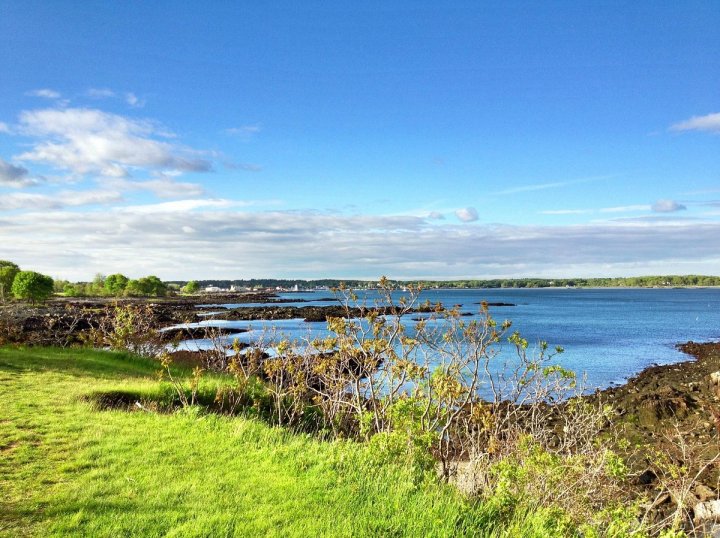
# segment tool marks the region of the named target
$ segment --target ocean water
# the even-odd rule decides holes
[[[688,341],[720,341],[720,288],[668,289],[552,289],[427,290],[422,292],[420,301],[440,302],[447,306],[460,305],[461,311],[478,314],[480,301],[510,303],[515,306],[490,306],[490,313],[497,321],[512,320],[512,330],[518,330],[530,343],[531,348],[541,340],[564,348],[565,352],[557,357],[557,362],[577,372],[586,374],[588,387],[605,387],[622,382],[653,364],[667,364],[688,360],[687,356],[676,349],[675,345]],[[300,319],[268,321],[216,321],[209,317],[199,324],[251,329],[245,333],[229,337],[250,343],[261,337],[271,340],[281,336],[294,339],[326,335],[325,323],[307,323]],[[328,298],[328,291],[282,294],[283,299],[311,301],[306,303],[286,303],[286,305],[323,305],[331,303],[315,300]],[[211,345],[206,340],[184,344],[191,349]],[[513,346],[505,343],[500,354],[509,357]],[[375,292],[366,292],[364,299],[370,305],[376,297]],[[213,305],[223,307],[235,307],[244,305]],[[267,336],[270,328],[275,332],[273,336]],[[402,293],[394,293],[396,301]]]

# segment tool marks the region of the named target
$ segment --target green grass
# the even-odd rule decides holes
[[[253,419],[199,413],[197,408],[173,413],[99,409],[88,396],[111,392],[136,395],[145,400],[169,400],[173,390],[157,380],[158,363],[125,354],[86,350],[0,348],[0,536],[432,536],[552,536],[552,521],[513,521],[503,530],[492,510],[468,500],[430,474],[397,463],[380,463],[368,445],[338,441],[330,442],[272,427]],[[204,377],[202,390],[208,394],[228,379],[218,375]]]
[[[167,393],[156,377],[157,363],[124,354],[85,350],[0,348],[0,535],[171,536],[447,536],[466,533],[478,515],[470,503],[448,487],[399,465],[373,466],[364,446],[345,442],[326,442],[268,426],[255,420],[188,412],[168,414],[99,409],[86,399],[90,393],[122,391],[152,398]],[[218,376],[205,383],[220,383]]]

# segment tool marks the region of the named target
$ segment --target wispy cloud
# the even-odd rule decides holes
[[[108,88],[91,88],[86,91],[85,95],[94,99],[107,99],[112,98],[121,99],[128,105],[133,108],[141,108],[145,106],[145,100],[140,98],[134,92],[117,92]]]
[[[665,213],[674,212],[686,209],[686,206],[674,200],[661,199],[650,205],[645,204],[631,205],[607,207],[595,209],[568,209],[546,210],[540,211],[539,214],[548,215],[576,215],[598,213],[631,213],[652,211],[658,213]]]
[[[67,207],[75,207],[93,205],[104,205],[116,203],[123,201],[123,197],[119,192],[102,190],[90,191],[63,191],[52,194],[18,193],[4,194],[0,199],[0,211],[23,210],[60,210]],[[69,236],[68,241],[73,240]],[[40,252],[35,254],[42,255]]]
[[[156,196],[160,198],[181,198],[201,196],[205,194],[205,189],[200,185],[196,183],[175,181],[172,177],[159,177],[159,178],[148,180],[132,180],[125,178],[107,178],[102,181],[104,185],[118,190],[123,192],[132,191],[144,191],[151,192]]]
[[[237,136],[244,139],[248,140],[257,134],[261,132],[262,128],[261,124],[251,124],[249,125],[245,125],[238,127],[234,127],[228,128],[223,131],[230,136]]]
[[[433,220],[444,220],[446,216],[442,213],[437,211],[433,211],[428,214],[427,218]]]
[[[188,214],[194,210],[202,208],[207,209],[212,208],[216,209],[221,208],[230,208],[236,206],[242,206],[244,202],[239,202],[223,199],[186,199],[182,200],[168,202],[121,207],[115,209],[115,213],[126,214],[148,214],[173,213]]]
[[[647,211],[651,210],[651,205],[643,204],[641,205],[633,205],[619,206],[600,208],[598,211],[601,213],[619,213],[630,212]]]
[[[37,89],[26,92],[26,95],[30,96],[56,100],[61,98],[62,96],[60,93],[54,90],[46,88],[41,89]]]
[[[490,193],[494,195],[504,195],[515,194],[525,192],[530,192],[563,187],[580,184],[595,182],[610,179],[617,176],[611,175],[592,177],[566,181],[560,181],[526,185],[504,189]]]
[[[720,132],[720,113],[711,113],[703,116],[694,116],[689,119],[673,124],[669,129],[672,131],[683,131],[694,130],[716,132]]]
[[[666,213],[675,212],[688,209],[686,206],[676,201],[667,199],[662,199],[655,202],[651,207],[652,211],[659,213]]]
[[[467,208],[462,208],[455,211],[456,217],[463,222],[473,222],[478,220],[479,216],[477,210],[473,207],[465,207]]]
[[[96,99],[112,98],[116,96],[116,94],[113,90],[106,88],[91,88],[87,90],[86,95],[89,97]]]
[[[130,106],[136,108],[141,108],[145,106],[145,100],[140,98],[130,91],[125,94],[125,102]]]
[[[12,132],[10,128],[6,123],[2,122],[0,122],[0,133],[11,134],[12,134]]]

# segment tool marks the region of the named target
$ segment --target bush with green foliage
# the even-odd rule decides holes
[[[129,280],[126,285],[125,290],[125,294],[131,296],[146,296],[161,297],[167,295],[167,287],[157,276],[151,275],[135,280]]]
[[[10,293],[13,282],[16,275],[19,271],[19,267],[15,263],[4,260],[0,260],[0,300],[4,302],[6,298]]]
[[[53,291],[54,283],[51,277],[32,271],[20,271],[15,276],[11,289],[13,294],[16,298],[28,300],[33,303],[38,302],[43,302],[52,295]]]
[[[129,280],[126,276],[118,273],[107,276],[104,281],[104,290],[110,295],[116,296],[120,296],[124,293]]]
[[[200,287],[197,281],[193,280],[191,280],[182,288],[182,292],[186,294],[191,294],[195,293],[199,291]]]

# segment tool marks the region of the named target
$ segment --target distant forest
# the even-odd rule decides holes
[[[481,280],[475,279],[453,280],[426,280],[390,281],[399,288],[411,285],[419,285],[425,288],[535,288],[558,287],[665,287],[688,286],[720,286],[720,276],[686,275],[652,276],[613,278],[583,278],[547,279],[539,278],[493,279]],[[291,289],[297,285],[299,290],[308,289],[338,287],[342,283],[351,288],[374,288],[377,281],[328,279],[311,280],[275,279],[244,279],[242,280],[198,280],[201,289],[212,286],[228,289],[231,285],[240,288],[279,288]],[[186,285],[187,281],[169,281],[168,284]]]

